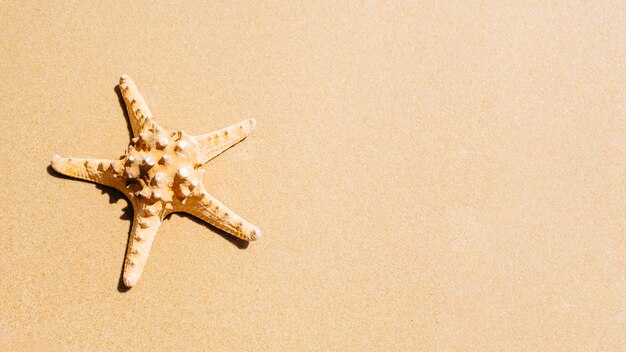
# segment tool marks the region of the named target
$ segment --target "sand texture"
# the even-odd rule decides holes
[[[0,201],[0,351],[30,350],[47,344],[64,351],[623,351],[626,339],[626,6],[623,1],[587,2],[418,1],[260,2],[256,5],[228,1],[205,4],[68,2],[54,4],[0,1]],[[205,190],[262,230],[263,238],[249,244],[190,216],[173,214],[162,222],[139,282],[130,291],[122,286],[122,269],[133,217],[132,206],[119,191],[61,176],[49,167],[52,155],[112,159],[124,154],[132,134],[117,84],[123,72],[134,78],[154,117],[165,128],[198,135],[253,118],[257,121],[254,133],[207,164],[203,178]]]

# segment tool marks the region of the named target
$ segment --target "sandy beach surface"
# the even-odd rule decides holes
[[[345,1],[333,2],[212,2],[208,4],[67,2],[0,2],[0,286],[0,350],[28,350],[49,344],[62,351],[621,351],[626,342],[626,26],[624,1],[581,2],[502,1],[430,2]],[[126,291],[119,284],[133,210],[119,192],[59,176],[48,167],[52,156],[118,158],[129,143],[129,130],[115,86],[123,72],[133,77],[159,123],[168,128],[199,135],[252,117],[258,122],[255,133],[205,166],[206,190],[263,231],[264,239],[247,245],[187,216],[173,215],[161,226],[139,285]]]

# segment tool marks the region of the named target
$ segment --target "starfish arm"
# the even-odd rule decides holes
[[[251,224],[233,212],[219,201],[203,190],[200,196],[190,197],[185,204],[174,211],[180,211],[188,213],[230,234],[247,241],[253,241],[259,239],[263,233],[255,226]]]
[[[123,274],[123,282],[129,288],[134,286],[138,281],[142,273],[150,252],[152,244],[162,221],[159,215],[149,215],[146,211],[146,207],[139,206],[135,208],[135,213],[124,265]]]
[[[125,184],[123,180],[120,176],[123,166],[119,160],[94,159],[74,158],[65,158],[55,155],[52,160],[51,164],[54,170],[64,175],[93,182],[115,188],[121,191],[125,191]]]
[[[137,88],[133,80],[127,75],[125,74],[121,76],[119,85],[122,96],[125,102],[134,137],[138,136],[145,121],[153,117],[151,112],[144,99]]]
[[[199,136],[195,136],[195,138],[198,143],[198,159],[199,163],[204,164],[226,150],[244,139],[253,131],[256,125],[256,121],[253,119],[249,119],[219,130]]]

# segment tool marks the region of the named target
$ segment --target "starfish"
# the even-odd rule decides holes
[[[192,136],[182,131],[172,132],[166,130],[155,121],[151,112],[132,79],[127,75],[122,75],[118,84],[127,109],[133,136],[132,141],[122,156],[117,160],[76,158],[63,158],[56,154],[52,159],[52,168],[64,175],[101,184],[119,190],[129,199],[134,211],[134,217],[123,269],[123,282],[129,288],[136,285],[144,268],[156,234],[166,216],[174,212],[186,212],[230,234],[247,241],[254,241],[261,237],[261,230],[236,214],[208,193],[203,184],[204,171],[201,166],[248,136],[255,128],[255,119],[249,119],[222,129],[202,135]]]

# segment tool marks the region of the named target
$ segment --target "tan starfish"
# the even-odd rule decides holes
[[[227,149],[244,139],[255,128],[255,120],[251,119],[204,135],[192,136],[182,131],[170,132],[159,126],[131,78],[126,75],[121,75],[119,86],[127,108],[134,138],[124,154],[118,160],[65,158],[55,155],[52,160],[52,167],[59,173],[76,178],[90,181],[114,188],[122,192],[131,202],[135,213],[123,270],[123,282],[128,287],[135,286],[142,272],[159,226],[167,215],[174,212],[183,212],[191,214],[228,233],[247,241],[253,241],[261,237],[260,230],[237,215],[205,191],[203,183],[204,170],[199,168]]]

